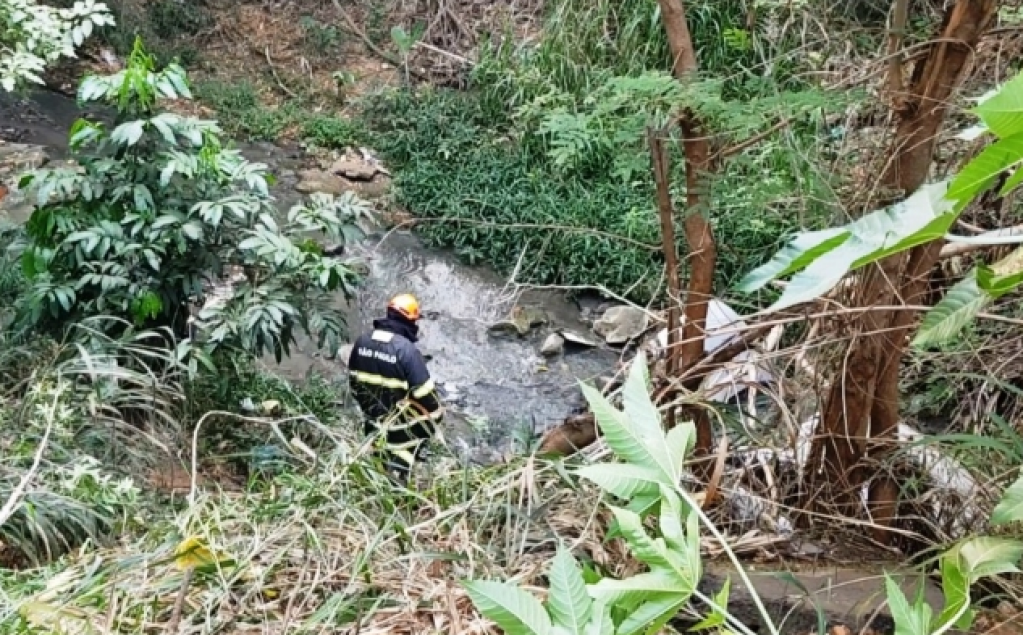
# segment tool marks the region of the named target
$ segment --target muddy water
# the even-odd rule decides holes
[[[345,313],[353,334],[370,327],[373,319],[380,316],[389,296],[405,291],[417,295],[427,317],[423,321],[420,349],[430,357],[431,371],[454,406],[460,446],[502,445],[516,426],[540,428],[562,419],[579,400],[578,382],[607,371],[618,357],[613,351],[594,349],[572,351],[547,363],[537,353],[543,338],[555,327],[588,333],[576,306],[559,293],[534,291],[516,298],[506,286],[506,281],[489,269],[461,265],[451,254],[427,248],[416,237],[406,232],[378,232],[351,250],[367,259],[371,271],[355,302],[350,305],[340,296],[335,305]],[[19,100],[0,96],[0,135],[8,140],[49,146],[55,158],[66,154],[66,131],[81,112],[73,100],[56,93],[39,91]],[[282,212],[298,201],[295,173],[309,162],[297,149],[265,144],[242,145],[243,153],[250,159],[268,164],[279,179],[273,191]],[[333,377],[345,377],[344,360],[327,351],[319,351],[311,341],[304,337],[290,358],[277,365],[270,359],[269,368],[291,379],[302,379],[313,371]],[[515,304],[542,309],[551,323],[524,338],[488,335],[488,326],[506,317]]]
[[[354,303],[349,304],[339,297],[336,306],[346,314],[353,335],[371,327],[373,319],[381,316],[388,299],[397,293],[410,292],[417,296],[424,312],[419,347],[430,358],[430,370],[444,391],[462,423],[459,436],[466,444],[502,445],[515,427],[535,429],[559,422],[580,399],[578,381],[592,378],[612,367],[618,355],[607,349],[570,349],[565,355],[546,362],[537,351],[550,330],[564,328],[583,333],[588,331],[577,306],[561,293],[535,290],[516,295],[505,279],[487,268],[465,266],[450,253],[428,248],[410,232],[380,230],[350,250],[364,258],[371,270]],[[243,145],[243,152],[252,160],[267,163],[280,178],[272,191],[281,209],[286,209],[302,199],[295,189],[295,171],[306,162],[297,150],[266,144]],[[289,378],[299,379],[312,370],[327,374],[344,373],[344,358],[331,359],[330,351],[317,351],[314,343],[304,337],[290,359],[270,366]],[[507,317],[514,306],[540,309],[551,323],[522,338],[488,334],[488,327]]]

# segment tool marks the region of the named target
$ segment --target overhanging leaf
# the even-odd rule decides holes
[[[984,123],[988,128],[998,136],[1003,138],[1023,132],[1023,73],[1020,73],[976,106],[972,110]]]
[[[649,495],[657,492],[660,484],[664,483],[664,477],[658,472],[645,467],[629,464],[602,463],[582,467],[575,471],[577,475],[593,482],[606,491],[625,500],[630,500],[637,496]]]
[[[619,627],[616,635],[636,635],[643,633],[651,635],[659,632],[664,625],[675,616],[689,600],[690,594],[681,594],[676,596],[667,596],[654,599],[644,603],[624,620]]]
[[[551,619],[538,599],[525,591],[509,584],[493,581],[463,581],[463,583],[473,603],[481,614],[492,620],[508,635],[550,635],[552,628]]]
[[[784,277],[804,268],[816,259],[838,247],[850,236],[849,231],[843,227],[802,233],[798,235],[768,262],[749,273],[738,283],[737,288],[740,292],[750,293],[761,288],[773,280]]]
[[[1019,572],[1017,565],[1023,555],[1023,543],[1017,540],[988,536],[981,536],[969,540],[958,547],[959,561],[962,566],[963,571],[971,584],[984,577],[1002,574]]]
[[[845,226],[851,235],[841,245],[815,260],[794,276],[779,299],[767,311],[776,311],[814,300],[831,289],[850,271],[876,261],[884,257],[943,236],[954,221],[951,202],[945,198],[947,182],[939,182],[921,187],[904,201],[885,209],[873,212]]]
[[[960,209],[964,207],[980,193],[991,186],[999,174],[1006,170],[1019,166],[1023,160],[1023,131],[1013,136],[1001,139],[987,147],[966,165],[952,181],[946,197],[955,202]]]
[[[993,511],[991,517],[990,521],[992,525],[1002,525],[1023,520],[1023,476],[1020,476],[1005,492]]]
[[[623,580],[603,579],[596,584],[588,587],[589,594],[596,600],[611,605],[624,602],[649,600],[657,598],[672,597],[692,593],[693,587],[690,581],[682,580],[677,576],[665,570],[657,570],[629,577]]]
[[[978,287],[976,269],[949,289],[939,303],[927,312],[911,344],[914,348],[922,349],[943,344],[952,340],[970,323],[981,310],[991,302],[991,297]]]

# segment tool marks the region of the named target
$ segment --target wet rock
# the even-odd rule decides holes
[[[558,333],[551,333],[545,340],[542,345],[540,351],[541,355],[548,357],[552,357],[561,354],[564,350],[566,339]]]
[[[561,330],[560,334],[566,343],[579,347],[594,348],[598,346],[598,343],[576,332],[568,330]]]
[[[523,336],[529,332],[528,326],[525,327],[520,323],[513,319],[505,319],[495,323],[488,328],[488,332],[492,335],[512,335]]]
[[[44,146],[4,142],[0,139],[0,219],[21,222],[25,221],[31,214],[33,205],[17,187],[20,177],[26,172],[46,166],[51,160]]]
[[[343,178],[325,171],[316,169],[307,169],[299,172],[298,175],[300,181],[295,187],[296,191],[306,194],[317,193],[326,193],[334,195],[339,195],[351,189],[347,181]]]
[[[549,323],[549,318],[543,309],[536,307],[528,307],[516,306],[512,312],[513,318],[521,323],[526,324],[528,328],[533,328],[545,325]]]
[[[35,145],[4,142],[0,139],[0,174],[6,179],[12,174],[16,174],[44,166],[49,160],[49,155],[44,147]]]
[[[527,307],[515,306],[509,318],[500,321],[489,327],[488,332],[495,335],[506,334],[514,334],[522,337],[529,333],[533,328],[547,324],[549,320],[545,312],[541,309],[533,307]]]
[[[377,166],[355,159],[342,158],[336,161],[331,165],[330,170],[332,174],[339,175],[355,181],[371,181],[379,171]]]
[[[608,344],[617,345],[624,344],[633,339],[640,336],[647,328],[649,324],[649,318],[646,312],[639,308],[626,305],[609,307],[593,325],[594,332],[603,337]]]

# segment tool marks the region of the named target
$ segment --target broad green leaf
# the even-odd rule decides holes
[[[993,133],[1002,138],[1023,133],[1023,73],[1020,73],[971,110],[973,111]]]
[[[685,462],[695,442],[695,425],[691,422],[679,422],[666,434],[666,444],[669,455],[673,462],[675,473],[680,475],[684,473],[684,468]]]
[[[493,581],[472,580],[462,582],[479,613],[492,620],[508,635],[550,635],[552,628],[551,619],[539,600],[525,591],[509,584]]]
[[[935,626],[939,628],[950,622],[957,622],[966,618],[971,618],[968,609],[964,615],[963,610],[970,604],[969,581],[957,564],[958,558],[947,554],[941,558],[941,567],[942,589],[945,600],[945,606],[937,618]],[[921,582],[920,592],[922,595],[924,586]],[[920,598],[916,604],[921,604],[924,600]]]
[[[1017,565],[1023,555],[1023,542],[1011,539],[988,536],[981,536],[969,540],[957,547],[960,565],[971,584],[984,577],[1008,573],[1019,573]]]
[[[911,606],[897,583],[889,576],[885,574],[886,593],[892,617],[896,624],[895,635],[930,635],[931,608],[926,604]]]
[[[609,463],[601,463],[582,467],[575,471],[577,475],[593,482],[606,491],[624,500],[630,500],[639,495],[649,495],[657,492],[660,484],[664,483],[664,477],[657,471],[644,467],[631,464]]]
[[[590,620],[592,609],[592,600],[587,593],[581,570],[577,562],[570,552],[562,547],[556,554],[549,574],[550,590],[547,602],[548,609],[554,624],[564,627],[574,635],[582,635],[586,623]]]
[[[980,193],[990,187],[1001,172],[1020,166],[1023,161],[1023,131],[1013,136],[998,140],[987,147],[966,165],[952,181],[947,196],[952,201],[956,202],[958,208],[962,209]]]
[[[111,139],[127,146],[133,146],[140,140],[144,131],[145,121],[141,120],[137,120],[124,123],[116,127],[111,134]]]
[[[977,267],[949,290],[941,301],[927,313],[912,343],[915,348],[923,348],[947,342],[957,336],[961,330],[975,318],[978,313],[992,301],[1012,291],[1023,284],[1023,248],[1019,248],[1006,257],[993,265]]]
[[[588,586],[588,591],[591,597],[598,601],[604,602],[610,606],[624,602],[649,600],[668,596],[691,595],[695,587],[692,581],[682,579],[668,571],[659,569],[620,580],[606,578],[594,585]]]
[[[590,619],[584,627],[583,635],[614,635],[614,624],[611,618],[610,608],[605,603],[597,601],[593,603]]]
[[[661,497],[659,528],[669,548],[677,552],[684,551],[686,547],[686,536],[683,527],[683,508],[680,500],[671,487],[660,487]]]
[[[970,324],[978,313],[991,302],[991,297],[979,288],[977,281],[977,270],[973,269],[965,278],[954,285],[937,304],[927,312],[911,344],[914,348],[921,349],[943,344],[952,340],[959,335],[963,328]]]
[[[768,262],[749,273],[738,283],[737,288],[740,292],[750,293],[759,289],[772,281],[789,275],[804,268],[816,259],[838,247],[850,236],[849,231],[843,227],[802,233],[798,235]]]
[[[1023,281],[1023,247],[1015,250],[1007,256],[988,267],[982,267],[977,276],[978,284],[980,288],[996,299],[1016,289]]]
[[[647,533],[640,516],[633,512],[620,507],[610,506],[617,522],[621,534],[636,558],[654,568],[659,567],[674,569],[675,567],[667,555],[667,547],[663,540],[651,538]]]
[[[814,300],[828,292],[850,271],[853,263],[873,251],[873,245],[865,242],[856,236],[850,236],[843,244],[814,261],[801,271],[795,274],[786,286],[780,298],[768,308],[766,312],[775,312]]]
[[[1023,520],[1023,475],[1021,475],[1004,493],[992,513],[990,521],[992,525],[1002,525]]]
[[[720,591],[713,596],[713,600],[717,607],[712,609],[710,614],[703,620],[689,629],[692,632],[697,632],[702,630],[717,629],[723,627],[726,623],[726,614],[723,612],[727,610],[730,588],[730,578],[726,577],[723,585]],[[818,633],[826,632],[826,621],[823,617],[823,613],[818,609],[819,620],[818,621]]]
[[[676,483],[682,474],[676,470],[676,461],[673,461],[667,445],[660,415],[650,396],[649,378],[647,368],[647,358],[641,350],[633,360],[622,391],[624,422],[632,429],[649,452],[654,464],[644,464],[651,469],[658,468],[669,483]]]
[[[589,386],[582,384],[582,391],[595,417],[602,435],[608,445],[621,460],[651,469],[661,471],[659,456],[667,453],[662,439],[659,453],[655,454],[648,445],[651,434],[645,434],[635,422],[627,421],[623,413],[614,408],[600,392]],[[671,476],[665,473],[666,478]]]
[[[888,208],[870,213],[844,227],[852,234],[844,243],[815,260],[792,278],[779,299],[767,311],[776,311],[814,300],[833,288],[848,272],[892,254],[944,236],[956,216],[951,213],[952,205],[945,197],[947,182],[924,185],[905,200]]]
[[[669,596],[653,599],[641,605],[637,610],[632,612],[619,626],[616,635],[637,635],[641,633],[652,635],[658,633],[667,622],[676,616],[689,600],[691,594],[682,594],[675,596]]]

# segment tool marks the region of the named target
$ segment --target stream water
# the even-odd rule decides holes
[[[576,305],[559,292],[531,290],[514,298],[502,277],[487,268],[463,266],[452,254],[428,248],[410,232],[381,232],[371,235],[351,250],[365,257],[371,270],[355,302],[350,305],[339,296],[336,306],[346,314],[353,337],[383,313],[387,299],[395,293],[410,292],[418,297],[425,313],[420,348],[429,357],[432,374],[456,407],[462,446],[500,446],[518,424],[538,429],[557,422],[580,402],[578,382],[608,371],[618,354],[606,349],[567,350],[566,354],[546,363],[537,351],[549,331],[562,328],[585,333],[588,329]],[[59,159],[66,153],[68,128],[83,113],[73,100],[51,91],[36,91],[21,99],[0,95],[0,138],[19,143],[45,145],[50,155]],[[264,143],[240,145],[247,158],[268,164],[278,179],[272,192],[283,211],[300,200],[296,173],[310,162],[299,149]],[[313,371],[336,377],[345,375],[344,359],[333,351],[319,351],[308,338],[301,338],[291,356],[279,365],[269,361],[270,369],[292,379],[302,379]],[[522,338],[488,334],[488,326],[506,317],[515,305],[542,310],[550,324]]]

